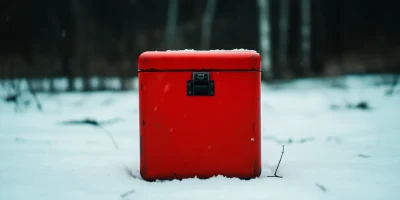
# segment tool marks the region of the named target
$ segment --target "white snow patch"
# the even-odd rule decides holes
[[[180,50],[165,50],[169,52],[170,51],[197,51],[193,49],[184,49]]]
[[[140,150],[139,145],[139,129],[138,96],[137,92],[62,93],[57,95],[38,94],[38,98],[42,101],[44,112],[38,112],[33,104],[16,113],[13,104],[0,100],[0,199],[57,199],[61,200],[68,199],[200,199],[307,199],[339,199],[343,200],[366,199],[400,199],[400,183],[397,179],[400,175],[400,139],[399,135],[400,96],[398,92],[389,97],[384,94],[389,86],[372,84],[380,77],[371,78],[347,77],[340,80],[348,85],[347,89],[331,88],[330,82],[310,79],[277,85],[262,85],[262,174],[260,178],[251,180],[230,179],[220,176],[205,180],[194,178],[180,181],[148,182],[133,178],[125,172],[130,170],[134,176],[140,176],[139,169]],[[100,120],[121,119],[105,126],[113,135],[121,149],[116,150],[103,129],[87,126],[69,126],[57,124],[61,121],[83,119],[88,117]],[[355,103],[361,100],[367,101],[373,110],[364,111],[345,108],[346,103]],[[285,144],[285,152],[277,174],[284,177],[282,179],[266,177],[273,175],[282,150],[282,144]],[[1,100],[7,93],[6,89],[0,87]],[[331,104],[337,104],[340,109],[334,110],[330,109]]]

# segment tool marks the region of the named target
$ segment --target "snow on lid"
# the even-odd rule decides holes
[[[191,49],[175,50],[165,50],[168,51],[193,51],[191,52],[196,51],[201,51],[199,52],[204,51],[245,51],[258,52],[254,50],[250,50],[241,48],[242,49],[236,49],[228,50],[220,49],[204,50],[197,50]]]
[[[245,49],[241,48],[242,49],[237,49],[227,50],[221,49],[209,50],[212,51],[245,51],[258,52],[254,50]]]

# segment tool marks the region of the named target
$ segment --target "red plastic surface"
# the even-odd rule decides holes
[[[191,79],[192,71],[152,72],[146,72],[140,71],[139,76],[140,145],[141,149],[140,170],[142,178],[146,180],[180,179],[193,177],[206,178],[218,175],[248,179],[258,177],[261,172],[260,103],[260,71],[210,71],[211,79],[215,81],[215,96],[187,96],[187,80]],[[229,66],[219,66],[228,70]],[[202,63],[207,63],[207,56]],[[252,63],[249,56],[247,63]],[[190,60],[183,62],[190,65]],[[157,63],[150,60],[149,63]],[[224,61],[228,64],[232,61]]]
[[[236,51],[173,51],[159,52],[151,51],[142,53],[139,58],[138,63],[138,71],[165,71],[177,70],[175,71],[184,70],[210,70],[208,71],[217,70],[247,70],[260,71],[260,57],[258,53],[254,51]]]

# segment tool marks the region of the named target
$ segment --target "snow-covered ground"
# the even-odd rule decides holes
[[[53,200],[88,199],[174,199],[241,199],[245,200],[268,199],[339,199],[343,200],[366,199],[400,199],[400,98],[399,87],[393,96],[385,96],[388,85],[375,85],[381,78],[372,76],[362,79],[355,77],[341,78],[340,83],[347,85],[347,89],[333,87],[331,82],[320,80],[304,80],[277,86],[262,85],[262,155],[263,169],[261,178],[246,181],[242,180],[217,177],[205,180],[189,179],[178,181],[146,182],[128,175],[128,171],[139,177],[138,93],[134,92],[71,93],[67,94],[38,94],[44,110],[40,113],[33,104],[21,108],[16,112],[12,103],[0,102],[0,200],[27,199]],[[85,119],[92,118],[100,121],[105,120],[118,119],[104,127],[113,134],[120,148],[115,149],[105,130],[85,125],[63,125],[60,121]],[[367,101],[372,110],[347,109],[346,104]],[[265,177],[273,174],[282,150],[282,144],[285,144],[285,151],[278,173],[283,179]],[[0,96],[3,100],[7,90],[0,87]],[[337,105],[334,110],[332,105]]]

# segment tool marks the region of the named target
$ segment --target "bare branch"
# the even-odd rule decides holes
[[[114,138],[112,134],[110,133],[112,132],[110,132],[106,129],[100,125],[97,125],[97,127],[105,131],[114,145],[115,148],[118,149],[119,149],[119,147]]]
[[[210,48],[210,44],[212,31],[212,21],[213,21],[216,9],[217,1],[215,0],[208,0],[204,11],[203,22],[202,20],[201,44],[200,42],[201,49],[206,50]]]
[[[278,176],[277,173],[278,169],[282,159],[284,152],[284,145],[282,145],[283,149],[282,150],[281,156],[276,169],[274,175],[275,176],[268,176],[266,177],[271,177],[282,178],[282,176]]]
[[[124,168],[125,172],[131,177],[135,179],[143,180],[139,174],[139,176],[135,175],[129,167],[125,165]]]

